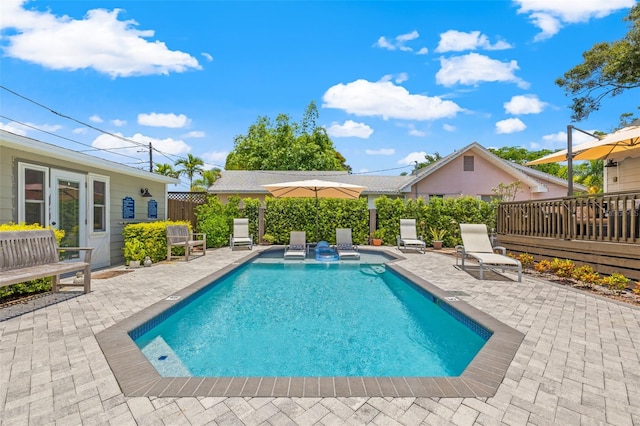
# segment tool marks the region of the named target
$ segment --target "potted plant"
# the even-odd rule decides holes
[[[376,229],[376,230],[372,232],[371,237],[372,244],[375,246],[381,246],[383,241],[383,231],[380,229]]]
[[[447,231],[446,229],[441,229],[433,227],[429,227],[429,232],[431,236],[432,241],[432,245],[434,249],[438,250],[442,248],[443,240],[444,236],[446,235]]]
[[[124,257],[130,268],[135,268],[140,267],[140,263],[145,259],[146,253],[144,244],[139,240],[134,238],[126,241],[124,245],[123,252]]]

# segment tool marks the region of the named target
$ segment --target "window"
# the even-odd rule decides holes
[[[101,232],[106,230],[106,224],[105,197],[106,183],[102,181],[95,180],[93,183],[93,232]]]
[[[429,199],[434,198],[444,198],[444,194],[429,194]]]
[[[464,163],[463,168],[464,171],[474,171],[474,156],[464,156],[463,159]]]
[[[95,233],[108,232],[109,224],[109,177],[91,174],[89,174],[88,185],[90,193],[89,198],[90,203],[89,210],[91,217],[91,231]]]
[[[494,195],[480,195],[480,199],[483,201],[488,203],[492,201],[496,196]]]
[[[48,219],[47,215],[48,209],[47,203],[48,175],[48,169],[44,167],[19,163],[18,192],[18,222],[24,222],[28,224],[38,224],[44,226],[48,226]]]

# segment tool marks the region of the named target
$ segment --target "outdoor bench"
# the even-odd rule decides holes
[[[61,287],[72,286],[83,286],[85,294],[91,291],[91,256],[93,248],[77,247],[58,247],[53,230],[28,230],[0,232],[0,287],[6,286],[46,277],[53,276],[52,291],[57,292]],[[83,270],[83,284],[65,283],[60,283],[60,274]],[[60,251],[84,251],[83,261],[60,261],[59,255]]]
[[[196,233],[192,234],[187,225],[169,225],[166,227],[167,243],[167,260],[169,261],[173,258],[184,257],[182,256],[176,256],[172,255],[172,247],[184,247],[185,251],[184,258],[187,262],[192,253],[192,249],[199,246],[202,247],[202,255],[206,255],[206,234],[202,233]]]

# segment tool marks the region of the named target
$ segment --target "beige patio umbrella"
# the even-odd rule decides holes
[[[640,126],[629,126],[607,135],[601,139],[587,142],[573,147],[573,160],[595,160],[604,159],[613,154],[627,153],[632,154],[640,153]],[[526,163],[526,165],[533,165],[557,162],[567,161],[567,150],[565,149]]]
[[[298,181],[261,185],[270,192],[274,197],[279,198],[291,197],[296,198],[315,198],[316,202],[316,228],[315,237],[317,242],[318,224],[318,198],[328,198],[357,199],[366,187],[362,186],[338,182],[326,181],[315,179],[310,180]]]

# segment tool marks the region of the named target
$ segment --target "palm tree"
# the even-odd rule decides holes
[[[203,171],[202,166],[204,166],[204,161],[200,158],[188,153],[188,157],[185,159],[181,159],[175,162],[175,166],[182,166],[182,169],[178,170],[179,175],[185,174],[189,179],[189,188],[193,187],[193,178],[195,174],[202,174]]]
[[[216,167],[212,169],[203,171],[201,173],[201,178],[194,181],[190,191],[202,191],[202,190],[206,191],[221,175],[221,169]]]
[[[179,173],[173,169],[175,168],[169,164],[160,164],[156,163],[155,166],[155,173],[158,174],[176,178],[179,177]]]
[[[589,193],[598,193],[602,191],[603,185],[603,174],[604,160],[589,160],[577,165],[576,165],[574,173],[574,181],[589,187]]]

